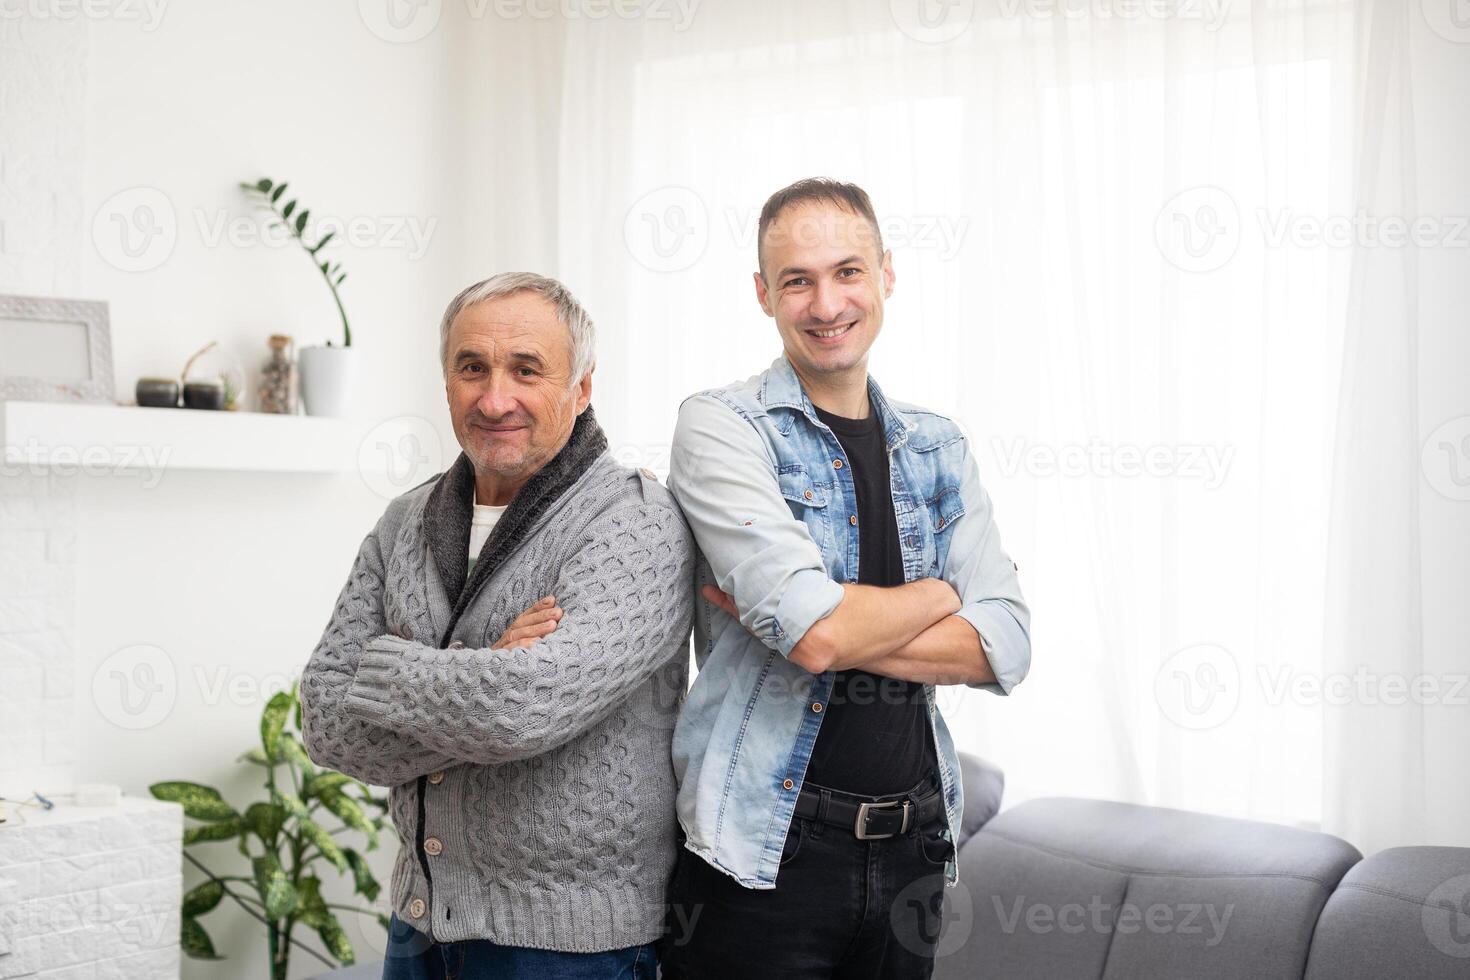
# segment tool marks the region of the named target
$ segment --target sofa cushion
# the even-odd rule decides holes
[[[960,885],[947,898],[936,978],[1047,978],[1133,980],[1156,978],[1301,980],[1314,926],[1327,897],[1360,855],[1352,846],[1332,836],[1277,825],[1106,801],[1058,798],[1033,800],[996,816],[960,851]]]
[[[963,791],[963,810],[957,845],[961,846],[995,816],[1000,809],[1004,788],[1004,775],[1001,769],[978,757],[967,753],[958,753]]]
[[[1307,968],[1307,980],[1376,980],[1383,977],[1412,977],[1416,980],[1463,980],[1470,975],[1470,848],[1406,847],[1383,850],[1353,867],[1330,898],[1318,924]]]

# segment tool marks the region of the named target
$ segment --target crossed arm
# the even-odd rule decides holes
[[[593,522],[578,550],[560,567],[554,593],[520,616],[492,648],[441,649],[389,634],[382,613],[382,560],[373,535],[365,543],[336,611],[303,676],[302,696],[307,750],[320,763],[378,785],[393,785],[451,766],[467,763],[491,765],[533,757],[561,745],[597,724],[682,648],[692,616],[685,590],[692,573],[693,545],[681,516],[669,506],[642,503],[621,507]]]
[[[681,406],[669,483],[714,573],[718,587],[705,586],[703,597],[736,619],[760,641],[811,672],[859,667],[874,673],[930,684],[966,684],[1006,695],[1030,668],[1029,618],[1013,564],[1001,548],[988,495],[979,483],[978,470],[966,447],[960,491],[967,513],[956,524],[942,578],[927,578],[890,588],[833,582],[804,524],[791,515],[760,436],[732,410],[707,396],[695,396]]]

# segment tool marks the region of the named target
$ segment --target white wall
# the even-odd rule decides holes
[[[447,4],[436,30],[413,43],[391,43],[371,32],[354,3],[180,3],[111,5],[95,20],[59,3],[0,23],[0,78],[7,114],[0,146],[1,292],[105,299],[110,303],[117,396],[129,402],[137,376],[177,374],[190,352],[215,339],[255,373],[274,331],[316,344],[340,331],[328,293],[298,248],[258,245],[250,230],[221,238],[222,222],[251,214],[236,182],[265,175],[288,179],[317,216],[357,222],[357,238],[332,247],[349,274],[344,291],[360,362],[357,430],[403,415],[425,418],[439,439],[437,464],[454,455],[436,360],[438,315],[455,290],[486,270],[464,261],[461,65],[455,7]],[[356,472],[331,476],[166,472],[155,486],[135,475],[78,478],[76,490],[75,778],[118,783],[134,795],[161,778],[213,783],[241,805],[254,800],[251,774],[232,760],[258,740],[255,723],[265,694],[298,674],[323,627],[359,542],[385,506],[387,497]],[[117,651],[139,644],[155,645],[177,679],[177,696],[156,724],[138,731],[118,726],[116,695],[93,698],[93,677]],[[228,964],[185,964],[185,977],[265,976],[264,933],[238,909],[222,909],[204,918]],[[347,927],[364,958],[372,957],[376,924],[362,931]],[[132,255],[119,249],[122,222],[148,217],[155,219],[133,226]],[[323,969],[298,951],[293,976],[309,976]],[[240,862],[229,846],[217,849],[221,866]],[[392,846],[378,852],[384,887]],[[143,240],[139,227],[162,228],[164,234]]]

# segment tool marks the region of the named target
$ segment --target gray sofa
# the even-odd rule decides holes
[[[1354,846],[1330,835],[1264,823],[1106,801],[1065,798],[1034,799],[998,815],[1004,787],[1003,773],[976,757],[961,755],[966,805],[958,838],[960,884],[947,892],[934,980],[1470,980],[1470,848],[1418,847],[1390,849],[1365,859]],[[924,927],[922,920],[901,922],[903,915],[924,916],[916,902],[894,907],[894,926],[902,935]],[[335,980],[370,980],[381,974],[379,962],[329,974]]]
[[[963,757],[966,809],[959,842],[960,886],[948,892],[935,980],[1212,980],[1219,977],[1258,980],[1467,980],[1470,976],[1470,848],[1419,847],[1390,849],[1364,859],[1356,848],[1333,836],[1283,826],[1168,809],[1072,798],[1033,799],[996,816],[1004,780],[1000,771],[973,757]]]

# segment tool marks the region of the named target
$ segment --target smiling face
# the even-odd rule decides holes
[[[476,303],[460,311],[451,324],[447,345],[446,392],[455,435],[475,469],[479,503],[502,505],[568,442],[576,418],[590,403],[591,371],[573,383],[571,341],[567,328],[558,320],[554,304],[537,293],[525,291]]]
[[[875,229],[866,218],[835,203],[812,201],[793,205],[775,216],[761,242],[762,271],[755,274],[756,293],[762,309],[776,320],[787,357],[804,383],[830,386],[851,382],[854,376],[865,379],[868,352],[882,327],[884,300],[891,295],[894,281],[890,252],[882,251]]]

